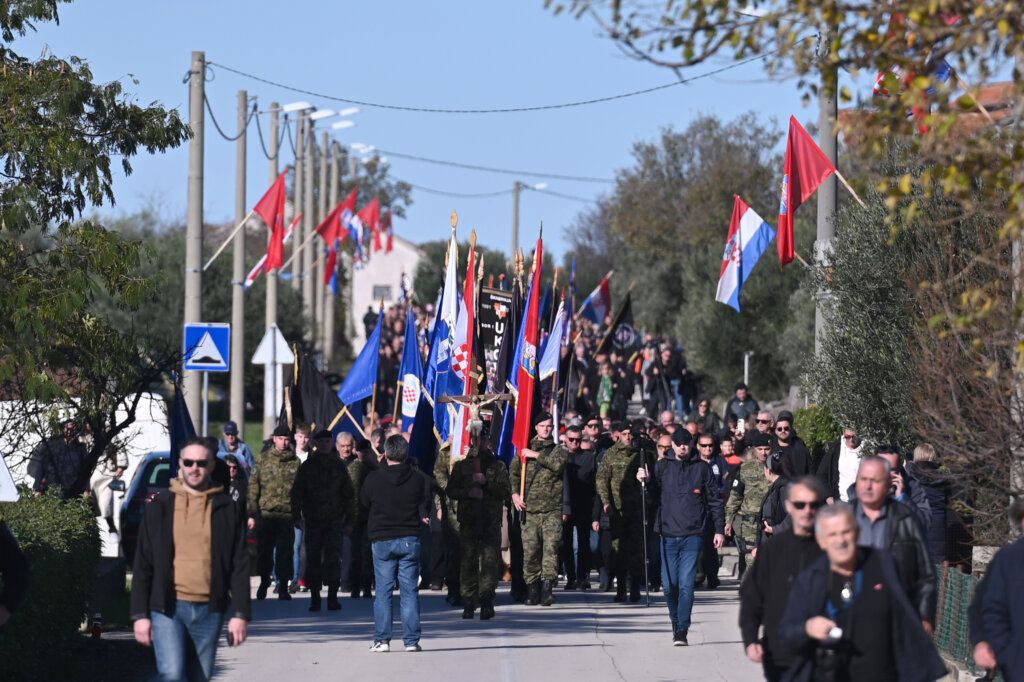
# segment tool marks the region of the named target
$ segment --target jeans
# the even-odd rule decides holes
[[[305,581],[306,558],[305,554],[304,537],[304,530],[296,527],[293,550],[293,577],[296,581],[301,580]]]
[[[168,682],[184,680],[206,681],[212,677],[218,637],[224,620],[224,612],[209,612],[208,604],[177,601],[171,616],[156,611],[152,612],[153,641],[160,681]]]
[[[419,600],[420,539],[418,535],[372,542],[372,552],[376,584],[376,590],[374,604],[375,642],[390,642],[393,622],[392,593],[397,581],[400,592],[400,605],[404,645],[409,646],[417,644],[421,636]]]
[[[686,414],[684,399],[680,392],[681,379],[672,379],[670,385],[672,394],[668,401],[670,405],[675,401],[675,416],[678,421],[681,421]]]
[[[698,559],[703,540],[702,534],[683,537],[662,537],[661,542],[661,565],[663,589],[668,606],[670,618],[675,632],[687,632],[691,623],[691,615],[694,597],[694,582]]]

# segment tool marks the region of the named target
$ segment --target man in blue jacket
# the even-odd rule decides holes
[[[975,662],[986,668],[998,667],[1008,682],[1024,681],[1024,592],[1022,588],[1021,567],[1024,563],[1024,540],[1019,540],[998,552],[989,566],[985,581],[986,587],[983,591],[979,590],[981,602],[981,633],[972,632],[972,641],[976,643],[974,654]],[[1024,499],[1017,498],[1011,505],[1009,512],[1011,524],[1017,528],[1024,529]]]
[[[721,548],[724,543],[724,505],[710,467],[699,456],[690,454],[691,437],[688,431],[680,429],[670,436],[662,435],[657,442],[659,458],[655,465],[653,475],[643,467],[638,470],[637,479],[644,485],[650,482],[653,494],[660,502],[653,529],[661,536],[662,582],[672,625],[674,646],[686,646],[691,617],[696,570],[706,521],[710,513],[714,527],[714,548]]]

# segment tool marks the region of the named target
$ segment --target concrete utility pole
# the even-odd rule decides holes
[[[279,159],[278,138],[279,116],[279,103],[273,102],[270,106],[270,120],[269,177],[271,184],[276,180],[279,174]],[[265,329],[269,329],[277,323],[277,304],[279,277],[277,268],[266,273]],[[264,408],[263,434],[271,434],[275,424],[275,417],[267,414]],[[287,228],[291,220],[283,220],[283,227]],[[268,244],[270,238],[268,234]]]
[[[305,111],[300,111],[296,122],[295,153],[294,170],[295,168],[293,199],[296,216],[303,211],[302,197],[304,185],[304,169],[303,158],[305,151]],[[301,275],[302,271],[300,258],[292,258],[292,287],[297,291],[301,291]],[[303,227],[304,219],[297,224],[292,238],[293,250],[303,243],[304,235]]]
[[[246,361],[244,354],[245,297],[244,282],[247,273],[245,261],[245,230],[244,225],[235,235],[233,242],[232,313],[230,392],[230,416],[244,431],[245,417],[244,372]],[[247,91],[241,89],[238,93],[238,123],[239,137],[236,143],[236,177],[235,222],[236,227],[247,218],[247,208],[246,187],[247,137],[246,132],[248,105]]]
[[[189,148],[188,193],[186,239],[185,270],[184,323],[202,322],[203,181],[204,155],[204,114],[205,52],[193,51],[191,57],[190,80],[190,103],[189,120],[193,135]],[[200,373],[186,370],[183,374],[183,389],[186,406],[194,420],[200,413],[202,402]]]
[[[323,368],[328,369],[333,353],[335,296],[329,284],[323,287],[323,340],[322,344],[323,356]],[[325,159],[329,157],[330,170],[329,191],[329,204],[332,208],[338,205],[339,198],[339,170],[338,147],[336,143],[331,143],[329,148],[325,136]],[[336,262],[335,269],[339,266],[341,262]]]
[[[323,315],[325,295],[325,288],[323,284],[325,269],[325,258],[326,250],[325,245],[320,238],[314,238],[316,265],[313,285],[315,294],[314,301],[314,308],[318,323],[315,328],[316,347],[323,350],[324,346],[323,329]],[[315,225],[320,225],[327,216],[327,188],[328,146],[328,133],[324,130],[321,135],[318,176],[319,181],[318,194],[318,207]]]
[[[817,189],[817,226],[815,248],[816,259],[820,263],[826,263],[826,255],[834,235],[833,215],[837,206],[837,180],[834,173]],[[827,92],[830,75],[823,70],[819,94],[819,146],[831,163],[837,167],[837,129],[836,125],[838,118],[837,92]],[[815,354],[820,351],[821,337],[827,324],[822,311],[822,297],[828,296],[828,292],[818,292],[815,313]],[[831,77],[832,86],[836,84],[836,74],[833,70]]]
[[[512,259],[514,260],[518,252],[519,242],[519,208],[520,194],[522,183],[515,181],[513,191],[513,214],[512,237]]]
[[[314,207],[315,177],[314,179],[315,142],[314,123],[307,112],[304,116],[306,122],[304,168],[303,218],[302,223],[304,227],[300,244],[305,244],[315,230]],[[316,327],[316,316],[314,308],[314,281],[315,275],[312,271],[314,259],[314,245],[308,244],[302,249],[300,266],[302,282],[301,288],[306,327],[306,342],[314,344],[314,331]]]

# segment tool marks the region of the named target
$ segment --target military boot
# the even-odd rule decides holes
[[[327,602],[327,610],[332,611],[341,610],[342,606],[338,599],[338,585],[332,585],[328,587]]]
[[[476,601],[472,598],[464,598],[463,603],[464,607],[462,615],[462,619],[473,619],[476,607]]]
[[[632,578],[630,582],[630,587],[629,600],[634,603],[639,602],[641,598],[640,582],[640,578]]]
[[[310,592],[310,605],[308,610],[311,612],[317,612],[321,611],[321,597],[319,588],[315,589],[311,587]]]
[[[266,577],[261,577],[261,581],[259,587],[258,587],[256,596],[257,600],[263,600],[267,597],[267,593],[269,588],[271,584],[271,580],[269,576],[264,576]]]
[[[616,593],[612,601],[619,603],[627,601],[627,588],[625,579],[616,579]]]
[[[488,620],[494,617],[495,613],[494,604],[494,596],[482,598],[480,610],[480,620]]]
[[[548,606],[552,605],[557,601],[553,593],[554,585],[554,580],[544,580],[541,587],[541,600],[540,602],[542,606]]]
[[[541,589],[539,581],[535,581],[527,584],[527,592],[526,605],[538,605],[540,602],[541,596],[540,598]]]
[[[280,600],[291,600],[292,598],[290,591],[289,592],[287,581],[282,581],[278,586],[277,590],[278,596]]]

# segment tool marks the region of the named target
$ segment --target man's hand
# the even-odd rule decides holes
[[[242,618],[233,618],[230,619],[228,626],[228,631],[232,637],[234,647],[240,646],[247,638],[247,621]]]
[[[1,604],[0,605],[0,629],[7,623],[10,618],[11,614],[7,607]]]
[[[773,534],[773,526],[769,525],[767,521],[763,521],[764,528],[764,532],[769,535]]]
[[[516,510],[521,511],[526,510],[527,506],[526,502],[522,498],[519,494],[513,492],[512,498],[513,504]]]
[[[719,549],[724,546],[725,538],[724,534],[715,534],[713,540],[713,545],[715,549]]]
[[[439,508],[437,511],[437,518],[440,522],[441,521],[443,517],[443,513],[442,509]]]
[[[905,482],[901,473],[897,472],[892,472],[891,481],[894,489],[893,493],[893,497],[897,499],[901,498],[903,496],[905,487]]]
[[[981,641],[975,647],[973,653],[973,657],[976,663],[983,668],[990,669],[997,667],[997,661],[993,651],[990,646],[986,641]]]
[[[483,493],[482,488],[474,487],[469,490],[468,494],[470,498],[474,499],[479,500],[483,498]]]
[[[823,616],[817,616],[808,620],[805,625],[806,634],[810,637],[817,640],[825,640],[829,638],[829,632],[836,626],[835,622]]]
[[[115,479],[119,479],[123,476],[124,470],[125,469],[121,467],[117,467],[117,468],[114,475]]]
[[[153,634],[152,622],[148,617],[134,621],[134,631],[135,639],[141,644],[145,646],[152,646]]]
[[[591,525],[593,531],[598,532],[600,531],[600,523],[597,521],[593,521]]]
[[[520,453],[523,457],[527,459],[537,459],[539,453],[528,448],[525,448],[520,451]]]
[[[934,628],[931,622],[926,621],[922,621],[922,626],[923,628],[929,636],[932,636]]]
[[[763,660],[763,646],[759,643],[752,643],[746,647],[746,654],[749,660],[760,664]]]
[[[563,514],[562,517],[563,524],[564,523],[568,522],[569,518],[569,516],[568,514]]]
[[[473,473],[473,482],[481,485],[486,484],[487,478],[484,473]]]
[[[611,509],[611,505],[610,504],[607,504],[603,505],[603,511],[605,514],[609,514]]]
[[[646,482],[648,477],[648,473],[646,469],[642,467],[638,469],[636,476],[637,480],[642,483]]]
[[[725,526],[725,535],[728,536],[732,536],[733,534],[733,527],[731,523],[727,523]]]
[[[835,503],[835,498],[833,497],[829,497],[827,498],[826,499],[826,503],[830,505]]]
[[[751,550],[751,558],[755,560],[758,552],[758,550],[756,547]]]
[[[256,522],[254,518],[249,518],[247,521],[247,529],[251,531],[255,529]]]

